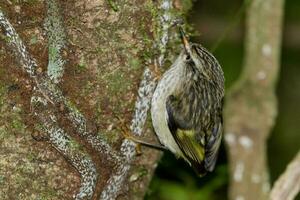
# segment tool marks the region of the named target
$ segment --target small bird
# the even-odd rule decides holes
[[[203,176],[214,169],[222,136],[223,129],[222,110],[224,91],[224,77],[222,69],[215,57],[207,50],[199,44],[190,43],[181,27],[180,32],[184,48],[176,60],[169,69],[163,75],[156,88],[152,99],[151,114],[153,126],[161,144],[173,153],[178,157],[182,158],[191,165],[199,176]]]

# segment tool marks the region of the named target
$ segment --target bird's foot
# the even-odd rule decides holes
[[[120,130],[124,138],[131,141],[135,142],[136,144],[135,148],[137,155],[141,155],[142,154],[141,149],[141,145],[137,140],[132,133],[130,129],[126,124],[124,120],[125,119],[122,119],[117,116],[117,118],[120,124],[120,126],[119,124]]]
[[[129,128],[128,127],[124,122],[125,121],[120,122],[122,123],[120,127],[121,127],[121,132],[123,135],[125,139],[135,142],[136,145],[135,148],[137,155],[141,155],[142,154],[141,149],[141,145],[133,135]]]
[[[153,148],[161,150],[165,150],[167,149],[163,146],[158,144],[153,144],[142,140],[133,135],[132,131],[129,128],[125,123],[124,120],[117,117],[120,123],[120,130],[125,139],[127,139],[136,143],[136,147],[135,148],[137,155],[141,155],[141,145],[147,146]]]

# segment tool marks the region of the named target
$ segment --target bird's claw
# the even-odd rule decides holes
[[[119,119],[120,125],[120,130],[125,139],[129,140],[135,143],[136,144],[135,148],[137,155],[141,155],[142,154],[141,149],[141,144],[137,142],[136,141],[135,137],[132,134],[129,128],[121,118],[117,117],[118,121]]]

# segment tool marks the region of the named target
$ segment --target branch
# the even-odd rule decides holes
[[[284,173],[278,178],[273,187],[270,194],[270,199],[273,200],[293,200],[299,192],[300,190],[300,152],[298,152],[298,153],[295,157],[288,165]]]
[[[225,140],[227,147],[229,157],[230,175],[231,173],[230,182],[229,195],[230,199],[255,199],[264,200],[269,198],[269,192],[270,186],[267,167],[266,148],[266,141],[274,124],[277,113],[277,101],[275,93],[277,79],[280,66],[280,57],[283,8],[284,0],[252,0],[247,10],[246,27],[244,67],[239,79],[226,95],[226,101],[224,109],[225,129]]]

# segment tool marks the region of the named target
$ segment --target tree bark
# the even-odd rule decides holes
[[[18,2],[6,0],[0,2],[0,44],[1,111],[2,115],[0,119],[1,135],[0,190],[0,199],[30,199],[41,197],[48,199],[142,199],[146,191],[161,153],[153,149],[143,148],[141,156],[136,156],[134,143],[123,138],[120,132],[120,122],[118,118],[123,119],[133,133],[155,141],[154,133],[147,124],[146,120],[152,93],[155,87],[151,66],[155,65],[162,66],[165,60],[170,25],[175,17],[171,0],[154,1],[148,0],[124,0],[120,1],[104,0],[78,1],[80,0],[62,1],[57,0]],[[42,141],[35,141],[31,135],[38,140],[47,139]]]
[[[224,113],[225,125],[225,139],[227,147],[230,165],[230,188],[229,195],[230,199],[235,200],[269,199],[270,182],[269,183],[266,153],[266,141],[274,124],[277,113],[277,103],[275,95],[275,89],[280,63],[281,36],[282,32],[282,23],[284,0],[253,0],[247,10],[244,67],[240,78],[227,94]]]

